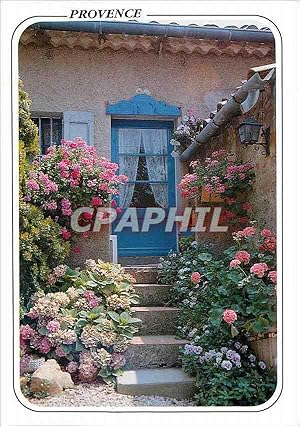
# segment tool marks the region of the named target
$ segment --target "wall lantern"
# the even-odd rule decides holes
[[[242,122],[238,128],[241,143],[244,148],[252,144],[257,152],[261,146],[265,148],[262,154],[266,156],[270,155],[270,128],[263,128],[263,125],[254,118],[247,118]],[[264,142],[259,142],[260,132]]]

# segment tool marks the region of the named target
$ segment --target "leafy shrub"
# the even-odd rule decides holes
[[[45,218],[41,209],[28,203],[21,202],[19,213],[20,224],[19,245],[20,277],[20,295],[25,305],[29,300],[32,293],[38,290],[45,289],[49,286],[48,277],[54,267],[63,262],[69,253],[69,243],[62,240],[60,233],[62,228],[50,218]]]
[[[233,234],[234,244],[224,252],[223,257],[217,257],[195,240],[179,254],[171,254],[161,263],[159,279],[162,284],[172,284],[172,302],[180,308],[178,324],[178,337],[190,339],[193,346],[197,346],[195,354],[186,352],[182,354],[184,368],[188,373],[192,369],[197,376],[197,385],[200,391],[197,395],[198,403],[202,405],[221,405],[244,404],[255,405],[266,400],[275,386],[275,375],[267,369],[262,369],[257,365],[242,364],[242,370],[233,369],[228,372],[218,365],[200,363],[197,347],[202,346],[204,354],[210,351],[217,352],[222,347],[232,346],[237,341],[250,347],[249,339],[254,335],[267,332],[274,325],[276,310],[276,238],[270,230],[265,229],[260,232],[251,226]],[[248,395],[244,389],[251,382],[251,378],[255,378]],[[219,395],[215,391],[224,383],[227,387]],[[243,390],[236,385],[237,380]],[[259,364],[264,366],[263,361]]]
[[[51,275],[51,282],[54,290],[58,287],[61,291],[48,293],[38,292],[32,296],[31,300],[27,307],[28,311],[21,327],[20,333],[21,347],[23,354],[22,362],[28,353],[33,353],[57,359],[58,363],[74,376],[83,381],[90,381],[99,376],[106,381],[113,381],[116,376],[120,374],[126,361],[124,355],[130,340],[137,331],[140,320],[133,317],[131,306],[138,303],[138,297],[134,293],[133,283],[134,279],[129,275],[125,274],[124,269],[119,265],[88,260],[84,270],[73,270],[63,265],[56,267]]]
[[[20,278],[20,295],[21,305],[20,316],[22,320],[24,313],[24,304],[27,304],[32,292],[47,286],[47,278],[53,268],[57,265],[63,262],[69,253],[69,244],[63,241],[61,234],[62,228],[50,218],[45,218],[43,211],[37,207],[24,201],[24,186],[29,174],[33,167],[32,161],[39,153],[38,134],[38,130],[36,126],[30,118],[30,100],[28,95],[23,89],[23,84],[19,80],[19,174],[20,194],[19,217],[19,244]]]

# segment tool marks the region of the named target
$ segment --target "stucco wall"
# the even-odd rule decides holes
[[[245,161],[251,161],[255,166],[255,178],[252,189],[247,199],[252,204],[252,216],[256,222],[256,226],[260,229],[266,227],[276,232],[276,135],[275,92],[275,86],[273,83],[266,86],[254,108],[247,113],[232,120],[226,128],[221,131],[219,135],[209,141],[207,146],[200,150],[198,158],[203,159],[213,151],[222,148],[229,152],[235,153],[236,158]],[[265,128],[270,127],[270,156],[263,155],[264,150],[262,146],[257,152],[253,146],[250,146],[245,149],[242,148],[237,127],[248,117],[253,117],[262,123]],[[198,234],[198,239],[205,243],[212,243],[214,250],[218,252],[222,250],[232,242],[231,238],[231,234],[235,229],[231,226],[226,233],[210,233],[206,232]],[[264,142],[262,136],[258,142]],[[215,206],[221,206],[216,203]]]
[[[116,51],[109,49],[103,50],[61,47],[28,45],[20,45],[19,54],[19,74],[32,101],[31,111],[62,112],[70,110],[93,112],[95,117],[94,144],[100,154],[110,158],[110,117],[105,114],[106,104],[129,98],[135,95],[138,88],[147,88],[153,97],[181,107],[184,116],[188,108],[193,107],[201,118],[206,118],[220,100],[234,92],[238,84],[247,77],[249,68],[274,62],[274,57],[262,57],[264,58],[208,54],[206,56],[196,53],[189,55],[182,53],[176,55],[164,52],[160,55],[150,52],[120,50]],[[265,182],[263,178],[257,184],[266,192],[260,193],[261,209],[264,203],[262,194],[268,194],[268,189],[264,188]],[[181,174],[187,170],[185,166],[180,165],[180,170],[177,176],[179,181]],[[267,216],[273,215],[274,208],[271,213],[260,213]],[[89,257],[97,258],[96,254],[90,253]],[[218,240],[225,240],[220,236],[214,236]],[[210,232],[209,241],[213,237]],[[178,205],[182,205],[180,198]],[[273,185],[270,180],[270,189]]]
[[[69,110],[92,111],[95,115],[95,145],[101,154],[110,157],[110,117],[105,114],[106,102],[116,102],[122,99],[127,99],[135,95],[136,89],[141,88],[147,88],[153,97],[182,107],[183,115],[189,107],[194,107],[201,117],[206,117],[220,99],[224,96],[228,96],[246,76],[250,67],[261,65],[273,61],[273,58],[240,58],[223,55],[219,57],[212,54],[205,56],[196,53],[191,55],[163,53],[159,56],[153,52],[145,53],[141,51],[130,52],[122,50],[116,52],[109,49],[100,51],[93,49],[89,50],[74,48],[46,46],[40,47],[31,45],[27,46],[20,46],[19,57],[19,73],[25,88],[32,100],[32,111],[39,111],[63,112]]]

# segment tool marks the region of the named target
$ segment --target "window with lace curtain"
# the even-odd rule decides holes
[[[120,173],[128,176],[129,180],[127,184],[121,190],[119,203],[121,208],[132,207],[157,207],[168,208],[168,133],[167,129],[134,129],[119,129],[119,165]]]

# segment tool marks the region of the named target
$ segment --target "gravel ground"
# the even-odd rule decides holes
[[[169,398],[157,396],[133,396],[118,394],[112,385],[108,385],[98,382],[96,382],[87,384],[83,383],[75,385],[74,389],[67,389],[60,395],[53,397],[48,397],[41,399],[32,398],[28,400],[33,404],[44,407],[62,407],[69,406],[80,407],[84,406],[105,407],[122,407],[126,406],[130,407],[153,406],[167,406],[171,407],[178,406],[195,406],[192,401]]]

